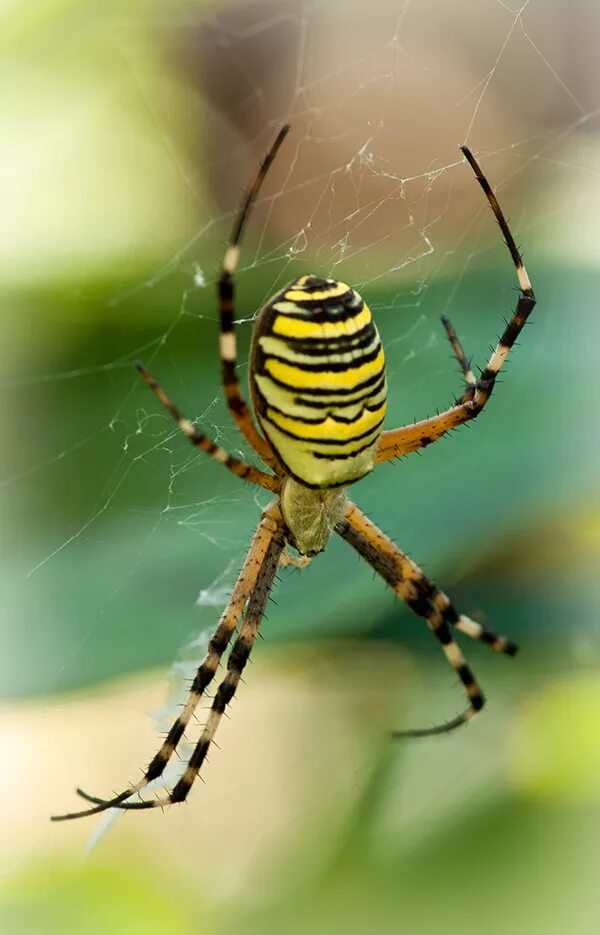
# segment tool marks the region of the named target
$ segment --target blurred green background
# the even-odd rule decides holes
[[[0,255],[3,285],[1,538],[3,738],[0,921],[7,932],[307,933],[598,932],[596,887],[600,776],[600,704],[598,634],[600,525],[598,413],[600,151],[598,9],[586,0],[573,19],[566,0],[530,0],[519,13],[498,2],[347,3],[183,2],[77,3],[41,1],[1,8],[3,203]],[[390,389],[389,428],[449,404],[461,385],[438,316],[449,314],[469,354],[482,366],[516,298],[514,270],[479,189],[456,147],[466,141],[479,155],[521,245],[539,302],[486,413],[474,424],[416,456],[382,467],[353,490],[352,497],[451,595],[458,608],[522,644],[513,661],[461,640],[490,703],[482,717],[456,736],[390,746],[388,728],[426,725],[452,716],[463,704],[462,693],[427,632],[340,541],[304,571],[283,570],[249,671],[203,776],[185,808],[66,825],[49,825],[48,814],[73,809],[75,784],[102,795],[136,777],[158,744],[157,727],[169,723],[233,581],[267,498],[189,448],[132,369],[142,357],[183,410],[230,450],[248,455],[228,418],[218,381],[214,280],[240,192],[282,120],[293,126],[248,230],[238,283],[240,369],[243,379],[254,312],[292,277],[314,270],[354,284],[373,308],[386,350]]]

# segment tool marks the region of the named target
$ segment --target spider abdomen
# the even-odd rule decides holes
[[[289,285],[263,308],[255,326],[250,376],[251,390],[258,418],[268,440],[284,469],[294,478],[310,488],[329,488],[352,483],[371,471],[385,413],[387,395],[383,350],[370,310],[357,293],[344,283],[304,276]]]

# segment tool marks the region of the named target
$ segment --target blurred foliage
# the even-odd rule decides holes
[[[167,836],[173,813],[161,819],[156,834],[167,839],[174,850],[139,846],[149,830],[133,823],[116,848],[117,831],[81,866],[53,860],[26,867],[4,885],[0,900],[1,929],[15,933],[104,932],[109,928],[127,933],[240,932],[264,935],[313,932],[392,935],[398,931],[462,934],[466,927],[496,935],[544,930],[551,935],[567,932],[590,935],[597,931],[596,858],[600,816],[596,803],[600,772],[597,759],[586,747],[599,748],[598,710],[580,704],[575,697],[588,689],[575,678],[532,699],[533,719],[527,711],[516,723],[518,743],[498,739],[500,762],[516,763],[517,774],[511,777],[496,767],[473,778],[474,757],[441,772],[434,767],[464,756],[468,749],[456,740],[431,757],[418,752],[411,769],[412,752],[384,743],[371,749],[368,770],[356,774],[356,799],[340,813],[335,808],[318,819],[308,809],[287,858],[234,894],[218,894],[231,868],[224,864],[200,871],[189,854],[178,855],[177,839]],[[592,730],[587,733],[588,744],[573,741],[569,712]],[[212,846],[202,833],[202,807],[194,811],[203,859]],[[558,795],[551,795],[552,773],[558,780]],[[557,748],[569,762],[558,765]],[[336,797],[333,788],[323,788],[323,795]],[[526,762],[526,782],[518,760]]]
[[[194,301],[207,317],[181,319],[164,349],[151,347],[157,331],[139,326],[147,314],[174,301],[176,287],[139,292],[119,307],[118,317],[107,320],[106,306],[117,285],[106,283],[75,298],[84,305],[86,326],[52,358],[51,370],[74,378],[19,381],[6,401],[26,415],[17,430],[19,444],[7,452],[9,475],[17,475],[6,508],[14,513],[12,547],[3,568],[4,590],[13,613],[7,624],[1,685],[8,695],[58,690],[171,660],[179,645],[214,619],[214,612],[191,610],[195,597],[225,573],[224,585],[231,584],[259,514],[256,494],[187,446],[131,369],[132,348],[149,348],[152,369],[184,410],[236,451],[240,443],[224,409],[219,383],[212,293],[201,289]],[[593,307],[600,279],[588,271],[568,285],[562,274],[534,262],[531,273],[540,291],[540,305],[483,418],[423,453],[381,468],[352,490],[352,496],[441,583],[458,585],[456,597],[465,612],[480,611],[493,616],[493,626],[520,637],[543,616],[545,636],[562,628],[565,613],[580,612],[598,585],[588,577],[583,592],[567,573],[545,587],[494,590],[489,580],[459,585],[470,562],[480,562],[509,537],[571,512],[583,498],[594,496],[600,461],[597,436],[581,428],[594,423],[599,387],[577,379],[592,369],[598,324]],[[288,571],[265,630],[269,641],[374,633],[404,641],[414,628],[397,626],[402,609],[392,606],[387,592],[342,544],[336,542],[301,575]],[[390,293],[369,294],[386,346],[390,387],[388,425],[417,418],[448,404],[461,387],[437,318],[451,284],[437,280],[423,299],[416,325],[408,328]],[[514,295],[509,261],[462,279],[449,311],[464,342],[476,361],[482,362]],[[70,316],[63,295],[29,297],[32,309],[43,302],[56,327]],[[596,621],[582,618],[576,637],[595,633]],[[242,285],[243,307],[256,307],[262,293],[246,295]],[[26,673],[14,662],[28,656]],[[19,583],[33,570],[24,590]]]
[[[46,935],[56,935],[67,932],[83,932],[87,935],[106,935],[106,931],[126,932],[130,935],[151,935],[155,933],[183,934],[196,930],[191,927],[198,924],[198,912],[187,911],[181,898],[178,907],[174,905],[175,892],[159,892],[148,875],[148,868],[138,866],[136,873],[120,872],[113,866],[89,866],[85,869],[53,865],[49,867],[43,865],[29,870],[6,888],[0,908],[0,921],[4,930],[20,935],[42,932]]]

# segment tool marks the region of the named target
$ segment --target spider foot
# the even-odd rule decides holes
[[[91,795],[87,793],[78,786],[76,792],[78,796],[91,803],[93,803],[94,807],[76,812],[51,816],[51,821],[61,821],[74,819],[100,813],[112,808],[122,808],[124,801],[140,790],[137,789],[129,789],[109,799],[105,799]]]
[[[92,803],[105,806],[107,808],[112,807],[112,803],[116,800],[120,800],[120,796],[116,796],[111,800],[107,800],[100,797],[90,795],[83,790],[79,786],[76,789],[76,794],[80,797],[89,802]]]
[[[105,800],[99,797],[93,796],[78,787],[76,791],[80,797],[89,802],[98,805],[99,809],[92,810],[94,811],[115,808],[122,810],[138,810],[159,807],[163,809],[175,803],[169,794],[165,797],[154,799],[147,799],[134,802],[128,802],[121,796],[117,796],[111,800]],[[136,793],[127,793],[126,799]]]
[[[473,708],[469,708],[461,714],[454,718],[441,724],[433,726],[429,728],[400,730],[391,732],[392,739],[415,738],[427,737],[432,736],[449,733],[465,724],[475,716],[478,712]]]

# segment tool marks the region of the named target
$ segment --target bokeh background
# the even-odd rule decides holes
[[[600,339],[600,12],[593,0],[530,0],[519,7],[498,0],[182,2],[34,0],[0,7],[2,370],[2,564],[0,920],[11,933],[305,933],[597,932],[600,759],[598,343]],[[244,377],[254,311],[290,278],[314,270],[355,284],[373,308],[386,346],[390,388],[389,427],[447,406],[461,385],[438,319],[448,313],[473,359],[482,364],[516,298],[514,271],[483,197],[456,147],[465,141],[478,153],[522,246],[539,303],[486,413],[475,425],[400,463],[384,465],[352,491],[361,505],[468,613],[523,645],[512,661],[461,640],[490,701],[484,715],[456,736],[390,745],[388,728],[427,725],[457,713],[463,697],[435,642],[340,541],[304,571],[283,570],[254,657],[200,783],[184,808],[50,826],[48,815],[75,807],[75,784],[102,795],[124,786],[150,758],[226,601],[265,498],[189,448],[131,368],[142,356],[184,411],[232,450],[247,455],[227,416],[218,382],[214,281],[234,209],[278,123],[293,126],[249,227],[239,276],[240,370]]]

